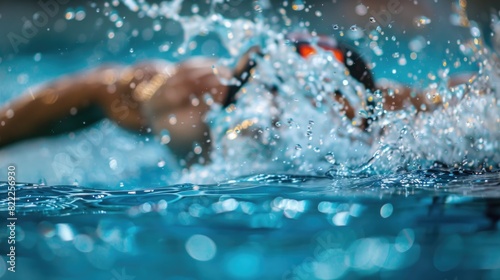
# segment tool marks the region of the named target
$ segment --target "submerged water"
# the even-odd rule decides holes
[[[30,182],[16,184],[16,274],[7,271],[8,231],[0,231],[1,246],[0,277],[10,279],[314,279],[367,278],[420,279],[424,277],[443,279],[500,278],[500,172],[500,153],[499,66],[495,51],[483,42],[484,35],[474,22],[467,20],[462,0],[455,5],[454,23],[470,31],[470,39],[456,44],[462,53],[461,63],[475,66],[478,72],[469,83],[449,90],[444,85],[457,64],[453,54],[446,58],[447,65],[423,75],[429,78],[427,90],[435,88],[446,106],[429,114],[417,114],[413,106],[396,113],[383,112],[378,105],[372,114],[385,116],[371,126],[371,134],[359,130],[327,95],[337,89],[356,105],[367,94],[379,99],[378,93],[366,92],[328,52],[322,52],[307,61],[297,56],[283,34],[290,30],[285,6],[277,12],[286,29],[276,28],[263,15],[270,12],[268,1],[254,1],[254,19],[228,19],[217,13],[218,1],[213,1],[211,14],[201,15],[194,4],[189,15],[181,15],[183,1],[165,1],[160,5],[128,0],[110,2],[101,8],[118,29],[108,32],[108,50],[113,51],[121,43],[115,39],[134,35],[134,29],[120,29],[127,21],[112,8],[123,4],[140,17],[177,22],[183,29],[183,41],[171,51],[172,44],[160,45],[160,49],[175,59],[195,48],[198,34],[215,36],[227,53],[214,68],[224,65],[231,66],[248,47],[259,44],[266,55],[258,58],[256,72],[239,99],[236,109],[224,110],[214,106],[207,119],[213,133],[213,151],[210,164],[183,169],[156,139],[131,135],[106,121],[85,130],[50,140],[42,139],[1,150],[0,166],[15,164],[19,176]],[[355,27],[345,34],[377,57],[383,50],[384,28],[358,36]],[[9,213],[6,183],[0,186],[0,213],[6,220]],[[305,9],[302,1],[286,2],[295,10]],[[20,57],[13,64],[17,66],[30,65]],[[46,56],[40,62],[49,64],[57,59]],[[66,19],[76,17],[74,10],[67,10]],[[15,73],[18,81],[26,78],[23,73]],[[272,86],[279,88],[276,94],[269,93]],[[359,106],[358,116],[368,116]],[[421,18],[420,24],[430,24],[429,19]],[[42,78],[32,75],[32,82]],[[19,85],[11,84],[13,93]]]

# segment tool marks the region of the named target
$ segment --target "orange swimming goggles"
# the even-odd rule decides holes
[[[360,82],[364,84],[367,89],[375,90],[375,85],[373,76],[367,64],[357,52],[346,45],[336,41],[334,37],[322,35],[317,36],[313,36],[309,33],[305,32],[293,32],[286,35],[288,40],[288,41],[296,47],[297,53],[301,55],[301,57],[306,58],[317,53],[319,48],[331,52],[338,61],[344,64],[349,71],[351,76]],[[346,61],[347,55],[349,53],[349,58],[353,62],[348,64]]]
[[[297,50],[297,51],[303,58],[307,58],[311,55],[318,53],[317,52],[316,48],[307,42],[298,42],[294,44]],[[330,51],[338,61],[343,63],[344,61],[344,54],[341,50],[331,46],[325,45],[318,43],[318,46],[322,48],[323,50]]]
[[[294,44],[298,53],[304,58],[306,58],[317,53],[317,49],[316,46],[319,47],[326,51],[330,51],[338,61],[344,63],[345,59],[344,53],[338,46],[337,41],[333,37],[322,35],[314,37],[307,33],[297,32],[293,32],[287,35],[289,40]],[[317,42],[315,47],[310,43],[314,40]]]

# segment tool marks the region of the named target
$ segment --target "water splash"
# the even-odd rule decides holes
[[[428,74],[431,84],[424,92],[427,98],[440,98],[445,105],[431,113],[417,113],[418,109],[411,106],[402,111],[386,113],[382,105],[380,92],[370,92],[348,74],[343,64],[337,61],[333,55],[316,46],[315,32],[309,32],[305,27],[293,30],[285,5],[279,8],[279,17],[266,18],[264,14],[273,11],[268,1],[252,1],[254,18],[225,18],[220,12],[225,3],[215,1],[186,10],[184,2],[180,0],[151,3],[144,1],[123,0],[102,4],[102,14],[115,24],[120,21],[124,25],[106,33],[117,49],[127,47],[127,44],[116,44],[130,37],[152,34],[127,27],[127,19],[118,13],[117,5],[123,4],[140,18],[152,18],[151,33],[162,31],[174,21],[182,30],[182,42],[178,45],[172,42],[165,42],[158,47],[167,56],[180,59],[189,55],[200,37],[216,35],[227,52],[213,67],[233,67],[243,53],[252,46],[260,46],[263,55],[253,57],[258,62],[250,80],[238,94],[238,103],[223,110],[216,103],[206,118],[212,129],[212,146],[211,164],[207,166],[195,166],[191,170],[177,174],[181,182],[217,182],[243,175],[278,172],[289,172],[294,174],[323,175],[327,172],[340,175],[379,174],[429,168],[436,162],[463,169],[490,170],[499,168],[499,128],[498,91],[500,84],[498,56],[484,42],[484,35],[479,25],[468,19],[463,0],[455,4],[456,25],[469,30],[470,38],[457,43],[468,62],[477,66],[478,72],[464,84],[449,89],[446,85],[450,78],[451,59],[440,69]],[[356,32],[355,43],[368,45],[373,54],[378,57],[386,51],[382,38],[399,43],[396,37],[390,38],[381,26],[365,34],[357,26],[355,32],[346,27],[345,34]],[[104,167],[98,178],[108,178],[109,169],[117,174],[138,174],[142,163],[133,160],[128,169],[124,166],[124,156],[106,153],[107,148],[95,153],[105,158]],[[291,31],[313,34],[312,45],[317,48],[317,55],[304,59],[297,54],[286,34]],[[85,170],[93,168],[86,155],[62,171],[59,167],[60,179],[86,181]],[[356,116],[353,120],[347,117],[341,105],[332,98],[335,91],[340,91],[356,110]],[[415,37],[410,46],[412,53],[408,58],[414,60],[417,55],[425,55],[428,42],[422,37]],[[493,15],[492,22],[494,48],[500,47],[498,15]],[[370,128],[368,133],[359,128],[363,118],[380,118]],[[156,169],[171,165],[167,156],[161,155],[152,163]],[[406,65],[406,56],[402,50],[391,55],[401,65]],[[57,151],[54,162],[68,163],[68,152],[61,154]],[[367,96],[376,100],[372,112],[364,108]],[[158,136],[159,143],[168,144],[171,138],[167,131]],[[129,47],[133,57],[139,53],[136,48]],[[129,143],[123,150],[135,149],[134,143]],[[200,147],[195,145],[192,152],[201,153]],[[176,116],[172,115],[168,121],[177,122]],[[238,82],[234,79],[224,82],[229,84]],[[73,8],[68,16],[76,16]],[[99,9],[98,4],[93,4],[92,9]],[[279,19],[283,25],[276,26]],[[167,182],[177,181],[177,177]]]
[[[219,1],[212,1],[210,15],[202,16],[197,12],[190,15],[179,15],[183,0],[164,1],[157,5],[129,0],[123,2],[133,11],[141,11],[153,18],[165,17],[179,22],[184,32],[184,42],[178,50],[185,50],[190,41],[199,34],[216,33],[232,58],[219,61],[221,65],[230,67],[246,49],[254,45],[260,46],[265,56],[255,58],[257,65],[252,80],[242,88],[237,105],[224,110],[215,105],[207,118],[212,128],[214,143],[211,167],[194,167],[186,180],[207,179],[215,174],[215,181],[221,180],[235,176],[260,172],[289,171],[300,173],[323,173],[330,169],[345,174],[376,173],[429,167],[436,161],[463,168],[484,168],[489,170],[498,168],[499,131],[498,88],[500,80],[496,55],[483,42],[482,35],[476,23],[469,20],[466,13],[466,1],[459,1],[453,5],[455,12],[451,19],[453,24],[470,29],[472,38],[461,46],[461,50],[480,70],[468,83],[449,89],[445,86],[449,78],[447,69],[441,72],[439,79],[426,90],[427,96],[439,96],[445,105],[431,113],[417,113],[416,108],[410,107],[400,112],[385,112],[379,101],[374,113],[377,117],[384,115],[381,121],[373,123],[370,135],[358,128],[362,117],[369,117],[362,106],[367,94],[363,86],[347,74],[344,65],[336,61],[331,54],[318,48],[318,55],[305,60],[298,56],[286,38],[286,30],[277,32],[264,20],[228,19],[215,12]],[[331,93],[339,89],[359,113],[353,121],[346,117],[340,105],[333,100]],[[375,34],[369,34],[365,39],[376,43],[381,30],[374,30]],[[429,25],[430,19],[423,16],[416,19],[420,25]],[[298,10],[302,2],[294,1],[292,5]],[[257,3],[261,7],[268,7],[270,3]],[[325,158],[335,158],[334,165]]]

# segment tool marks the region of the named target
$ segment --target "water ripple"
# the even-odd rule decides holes
[[[279,197],[308,199],[312,200],[342,198],[354,198],[409,197],[447,197],[451,195],[462,197],[486,197],[493,198],[500,197],[500,172],[492,172],[482,174],[458,170],[430,169],[405,173],[354,177],[306,176],[279,174],[265,174],[243,177],[212,185],[204,185],[184,184],[152,189],[126,190],[113,190],[91,189],[74,186],[47,186],[32,184],[17,184],[16,189],[16,210],[18,214],[38,213],[44,215],[59,215],[84,213],[122,212],[139,207],[141,212],[160,211],[167,207],[171,207],[184,201],[204,200],[208,203],[214,203],[230,198],[238,198],[256,204]],[[0,213],[8,213],[7,183],[1,183],[0,192],[4,198],[0,200]]]

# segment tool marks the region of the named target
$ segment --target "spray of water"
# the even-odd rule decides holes
[[[493,51],[484,44],[483,37],[477,24],[467,18],[465,0],[454,4],[455,14],[451,17],[454,24],[470,29],[471,39],[460,46],[461,50],[480,70],[468,83],[449,89],[447,85],[449,69],[442,69],[437,80],[425,93],[432,99],[438,94],[444,105],[431,113],[419,113],[411,106],[399,112],[384,112],[382,105],[382,98],[379,92],[372,93],[366,91],[363,86],[347,74],[345,67],[330,54],[318,48],[318,55],[305,59],[298,56],[286,38],[287,29],[277,31],[273,23],[262,16],[271,5],[266,1],[254,1],[255,19],[229,19],[216,12],[217,5],[222,5],[221,1],[212,1],[210,13],[204,17],[195,12],[189,15],[180,15],[183,0],[164,1],[159,4],[150,4],[146,1],[121,0],[130,10],[152,18],[168,18],[180,23],[184,32],[184,41],[176,51],[183,54],[196,35],[216,33],[232,58],[222,60],[213,67],[227,66],[231,67],[249,47],[259,45],[265,55],[253,57],[258,62],[252,78],[241,90],[237,104],[224,110],[215,104],[206,119],[212,129],[213,143],[212,163],[208,166],[195,166],[184,180],[194,181],[223,180],[240,175],[262,172],[275,172],[349,174],[394,172],[400,170],[427,168],[438,162],[461,168],[480,169],[497,169],[499,164],[500,115],[498,100],[500,82],[499,61]],[[341,91],[351,104],[356,105],[357,117],[352,120],[347,117],[331,94],[337,90]],[[384,117],[372,125],[370,134],[357,128],[362,118],[370,114]],[[362,104],[371,93],[377,104],[373,113],[364,112]],[[284,25],[291,25],[284,9],[280,10]],[[382,30],[378,27],[364,39],[371,40]],[[497,33],[500,25],[497,17],[493,17],[493,28]],[[379,52],[381,48],[373,48],[374,52]],[[500,45],[496,36],[496,48]]]
[[[430,86],[425,93],[429,95],[437,95],[443,100],[443,106],[431,113],[421,114],[412,113],[410,108],[402,114],[398,113],[388,114],[385,120],[374,125],[385,129],[384,136],[379,139],[382,147],[376,151],[379,158],[381,153],[384,159],[373,164],[375,168],[379,167],[382,161],[384,167],[392,167],[397,166],[407,169],[424,168],[435,162],[440,162],[457,168],[491,170],[498,169],[498,164],[500,159],[499,148],[500,131],[499,93],[500,72],[498,56],[488,47],[484,43],[484,38],[477,23],[469,20],[466,13],[466,1],[461,0],[453,5],[455,13],[451,16],[453,23],[469,30],[471,35],[470,40],[460,45],[460,49],[469,60],[478,67],[479,71],[465,84],[449,89],[446,85],[449,78],[448,73],[450,69],[443,69],[437,82]],[[493,16],[493,30],[498,31],[498,22],[497,17]],[[494,38],[498,38],[497,32]]]

